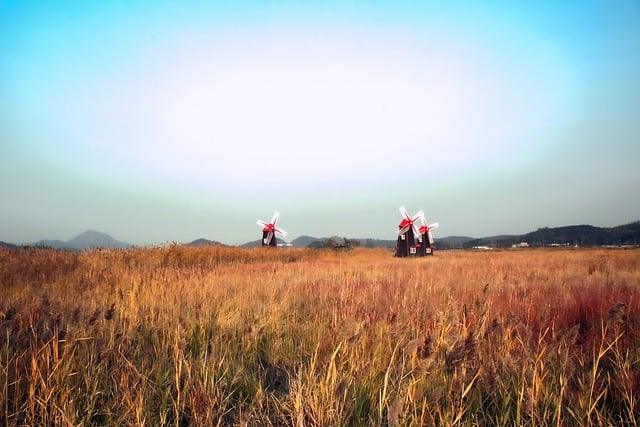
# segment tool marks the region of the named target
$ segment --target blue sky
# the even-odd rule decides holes
[[[412,212],[423,209],[429,220],[441,223],[434,236],[524,233],[540,227],[579,224],[613,226],[640,219],[640,20],[640,3],[632,1],[498,2],[77,2],[0,2],[0,240],[21,243],[45,238],[66,240],[87,229],[96,229],[131,243],[150,244],[208,238],[235,245],[260,237],[255,221],[281,211],[280,225],[294,238],[300,235],[394,238],[402,204]]]

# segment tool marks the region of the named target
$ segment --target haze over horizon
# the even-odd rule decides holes
[[[433,236],[521,234],[543,227],[585,224],[608,227],[640,220],[640,3],[632,1],[537,2],[324,2],[320,4],[259,2],[1,2],[0,13],[0,240],[17,244],[49,239],[67,240],[90,228],[139,245],[204,238],[237,245],[260,238],[256,219],[269,220],[276,209],[289,241],[300,235],[395,238],[402,204],[412,213],[423,209],[429,221],[442,224]]]

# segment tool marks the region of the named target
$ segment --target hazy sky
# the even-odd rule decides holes
[[[640,1],[448,1],[254,2],[166,1],[38,2],[0,1],[0,240],[21,244],[45,238],[67,240],[89,228],[135,244],[150,244],[206,238],[234,244],[260,238],[256,219],[269,220],[276,209],[281,213],[279,225],[289,232],[287,241],[300,235],[395,238],[402,204],[412,213],[424,209],[428,220],[441,223],[434,236],[466,235],[475,237],[532,231],[540,227],[579,224],[612,226],[640,220]]]

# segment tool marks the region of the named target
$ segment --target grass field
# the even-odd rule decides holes
[[[399,425],[637,425],[640,414],[640,256],[639,250],[516,250],[490,252],[442,251],[423,259],[396,259],[387,250],[359,249],[344,253],[295,249],[194,248],[175,245],[159,248],[73,252],[38,249],[0,251],[0,425],[288,425],[292,426]]]

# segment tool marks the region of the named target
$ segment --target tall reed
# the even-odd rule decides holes
[[[361,248],[348,252],[281,249],[170,246],[166,247],[72,252],[43,249],[1,250],[0,260],[0,425],[391,425],[638,425],[640,381],[640,258],[634,250],[522,250],[491,252],[443,251],[423,259],[396,259],[386,250]]]

